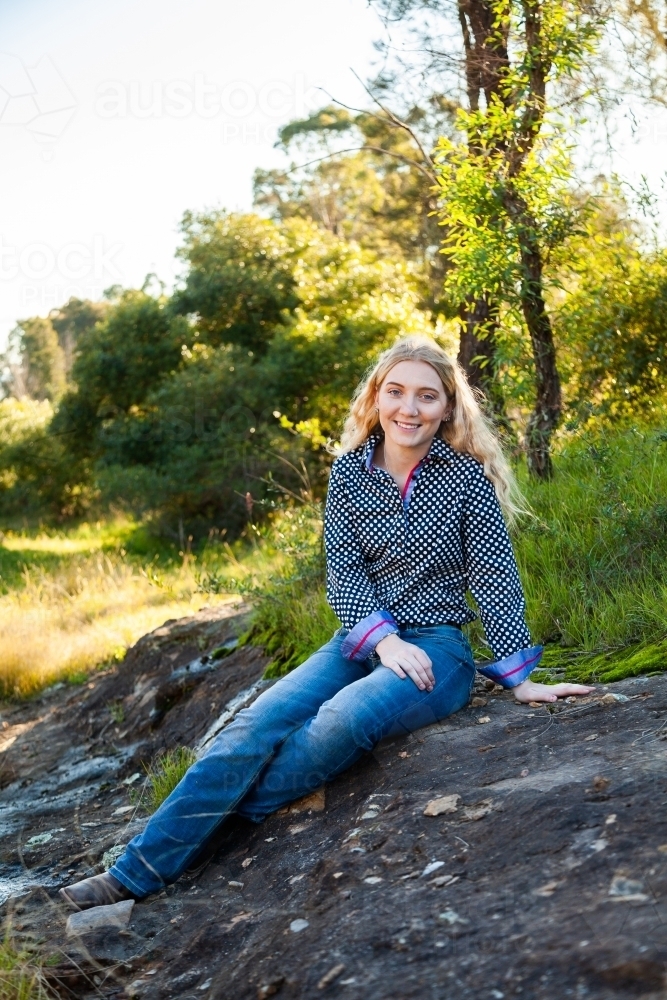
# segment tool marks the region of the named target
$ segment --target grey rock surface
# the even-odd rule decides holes
[[[117,670],[91,679],[90,687],[61,689],[42,702],[0,708],[5,733],[18,734],[0,758],[6,782],[0,802],[9,815],[0,844],[0,882],[10,897],[3,907],[17,935],[41,942],[51,983],[63,996],[83,998],[140,996],[146,1000],[254,1000],[259,997],[300,1000],[329,995],[358,1000],[568,1000],[667,1000],[667,675],[638,678],[601,688],[584,700],[541,707],[519,705],[509,692],[498,693],[479,678],[474,704],[442,723],[381,745],[332,783],[310,804],[296,804],[257,826],[234,818],[225,825],[207,857],[166,891],[136,904],[127,929],[89,931],[84,945],[66,935],[67,912],[58,900],[56,888],[100,870],[103,852],[130,839],[146,819],[117,813],[141,782],[126,784],[162,746],[197,745],[228,705],[260,678],[266,661],[259,650],[235,649],[212,670],[183,672],[189,686],[174,688],[175,672],[241,632],[242,623],[218,610],[168,625],[140,641]],[[447,812],[425,816],[428,803],[451,795]],[[107,705],[124,704],[125,723],[114,727]],[[61,783],[63,761],[80,766],[66,789]]]
[[[112,929],[110,928],[125,929],[129,924],[135,901],[131,899],[112,904],[100,906],[72,913],[67,919],[66,926],[66,933],[68,937],[81,936],[103,928]]]

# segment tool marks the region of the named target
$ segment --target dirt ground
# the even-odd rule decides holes
[[[141,640],[114,671],[96,675],[83,687],[59,686],[26,705],[0,705],[0,900],[15,937],[47,954],[49,982],[63,997],[228,1000],[339,997],[351,1000],[474,998],[573,998],[666,1000],[667,989],[667,674],[602,687],[586,700],[547,707],[522,706],[481,678],[469,708],[410,737],[382,745],[316,796],[258,826],[235,819],[223,829],[217,851],[203,868],[135,907],[128,928],[99,930],[68,938],[64,930],[69,911],[58,901],[57,888],[101,869],[102,855],[113,846],[125,844],[146,821],[131,795],[143,782],[143,767],[161,748],[200,742],[217,718],[220,726],[255,690],[267,661],[257,648],[232,648],[246,621],[246,609],[229,605],[167,624]],[[446,796],[450,811],[425,816],[429,801]]]

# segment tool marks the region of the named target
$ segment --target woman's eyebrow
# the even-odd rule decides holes
[[[440,390],[432,386],[423,386],[418,388],[417,392],[427,391],[432,392],[438,394]],[[395,386],[404,390],[405,386],[401,383],[389,380],[384,384],[388,387],[390,385]]]

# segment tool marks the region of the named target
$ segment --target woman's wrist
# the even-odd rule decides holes
[[[382,651],[386,651],[395,645],[396,640],[400,640],[398,632],[391,632],[380,639],[375,647],[375,651],[379,656]]]

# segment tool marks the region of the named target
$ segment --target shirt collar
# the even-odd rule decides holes
[[[424,461],[437,459],[451,462],[456,454],[454,450],[445,440],[437,435],[432,442],[429,451],[425,457]],[[372,459],[376,447],[382,439],[382,435],[378,434],[371,434],[362,447],[361,456],[362,465],[366,470],[370,471],[372,466]]]

